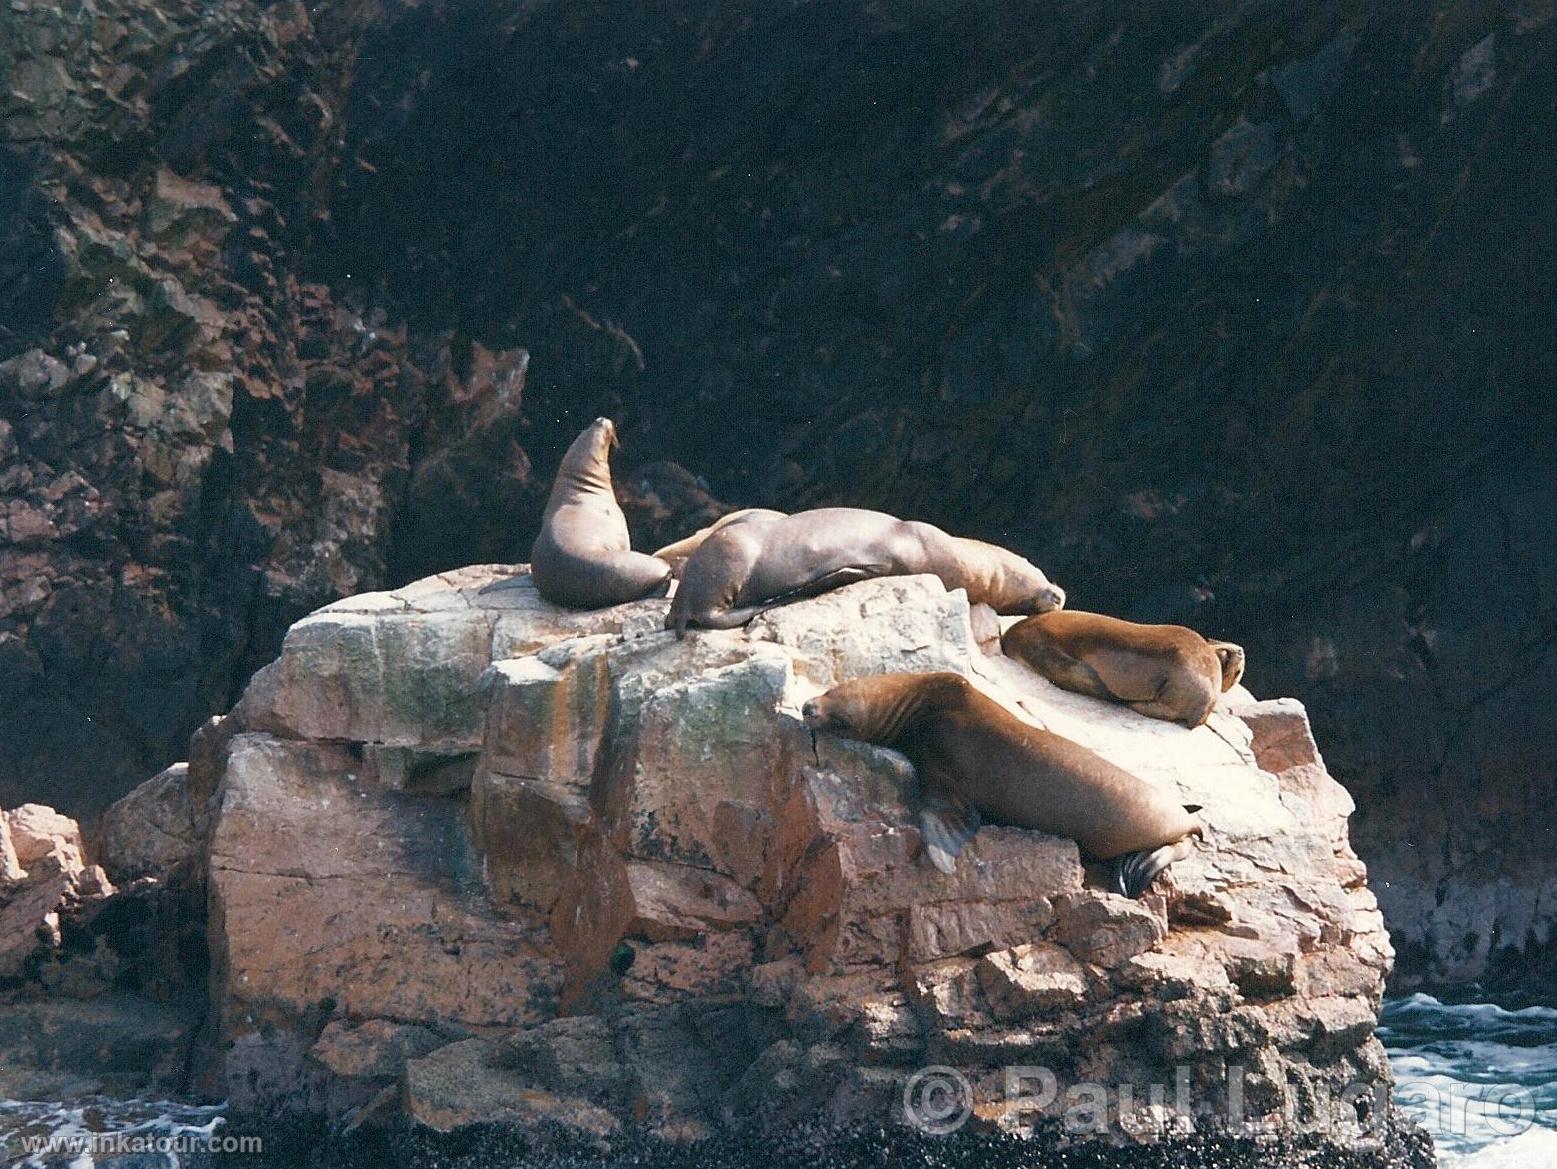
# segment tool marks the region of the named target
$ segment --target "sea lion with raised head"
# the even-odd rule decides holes
[[[818,594],[860,580],[897,575],[934,574],[950,589],[964,588],[971,603],[988,603],[997,613],[1030,615],[1063,607],[1065,594],[1030,561],[996,545],[951,535],[928,523],[901,520],[885,513],[855,508],[822,508],[774,518],[754,518],[713,531],[687,559],[665,624],[682,638],[688,625],[725,629],[744,625],[764,610],[785,601]]]
[[[626,518],[615,496],[609,466],[610,451],[617,445],[616,429],[610,418],[597,418],[569,447],[558,470],[530,557],[532,577],[542,597],[557,604],[580,609],[602,608],[646,597],[667,586],[671,568],[665,561],[631,550]]]
[[[1030,828],[1075,840],[1086,858],[1111,863],[1114,891],[1137,898],[1161,870],[1190,852],[1189,837],[1204,833],[1194,811],[1077,743],[1024,722],[978,690],[960,673],[874,675],[842,683],[804,704],[801,716],[809,729],[895,748],[905,754],[919,775],[922,803],[919,818],[926,849],[935,867],[950,873],[963,844],[977,831],[981,812],[1012,826]]]
[[[1242,647],[1230,642],[1211,640],[1184,626],[1139,624],[1096,613],[1069,611],[1032,616],[1015,624],[1001,636],[1004,654],[1020,661],[1061,688],[1128,705],[1141,714],[1194,728],[1206,722],[1220,695],[1237,683],[1243,674],[1245,656]]]
[[[692,534],[656,550],[653,555],[670,563],[673,574],[679,579],[686,560],[714,533],[732,524],[783,518],[786,513],[770,509],[758,508],[747,508],[730,512]]]

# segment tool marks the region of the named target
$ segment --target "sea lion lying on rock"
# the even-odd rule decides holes
[[[950,535],[935,526],[864,509],[824,508],[774,518],[750,515],[712,531],[688,557],[665,624],[682,638],[689,624],[721,629],[742,626],[766,609],[784,601],[809,596],[873,577],[929,573],[938,576],[949,589],[964,588],[971,603],[988,603],[997,613],[1026,614],[1046,612],[1063,606],[1066,594],[1029,561],[996,545]]]
[[[786,513],[770,509],[757,508],[735,510],[720,517],[711,524],[684,538],[656,550],[652,555],[671,564],[673,574],[679,579],[686,560],[714,533],[730,525],[756,519],[782,519]]]
[[[530,557],[532,578],[542,597],[556,604],[579,609],[602,608],[643,598],[667,587],[671,569],[665,561],[631,550],[626,518],[615,497],[608,458],[617,441],[615,426],[609,418],[598,418],[574,440],[561,462]]]
[[[1239,681],[1244,671],[1245,651],[1235,643],[1210,640],[1191,629],[1176,625],[1144,625],[1090,612],[1065,611],[1032,616],[1010,627],[1001,638],[1004,652],[1062,688],[1128,705],[1141,714],[1194,728],[1206,722],[1219,697]]]
[[[937,868],[951,873],[958,852],[977,830],[982,812],[1008,824],[1072,838],[1089,859],[1111,862],[1114,891],[1137,898],[1161,871],[1190,852],[1189,838],[1204,832],[1193,811],[1083,746],[1051,732],[1023,722],[955,672],[872,676],[848,681],[803,704],[802,717],[807,728],[899,749],[917,771],[923,803],[919,818],[926,849]]]

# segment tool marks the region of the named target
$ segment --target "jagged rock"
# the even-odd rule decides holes
[[[354,1026],[337,1019],[328,1023],[309,1051],[310,1056],[336,1077],[347,1079],[387,1079],[397,1077],[407,1058],[419,1058],[444,1045],[445,1041],[435,1031],[412,1024],[398,1024],[384,1019],[368,1019]]]
[[[18,861],[23,868],[30,868],[38,859],[55,854],[63,866],[81,866],[83,853],[81,833],[77,822],[44,805],[29,803],[5,812],[11,840]]]
[[[369,1018],[354,1026],[341,1019],[331,1019],[307,1052],[307,1061],[323,1072],[324,1090],[322,1104],[325,1111],[336,1116],[351,1115],[353,1119],[364,1109],[372,1111],[376,1102],[387,1093],[398,1088],[407,1062],[425,1056],[446,1044],[448,1038],[427,1027]]]
[[[0,884],[0,983],[15,985],[29,978],[64,996],[89,997],[107,990],[112,974],[93,954],[73,963],[63,947],[62,919],[115,894],[115,889],[102,867],[83,863],[81,831],[75,821],[43,805],[29,804],[0,814],[6,825],[5,842],[15,842],[10,879]]]
[[[82,871],[79,866],[63,864],[57,855],[51,854],[33,860],[25,880],[5,891],[0,900],[0,979],[17,979],[22,976],[34,954],[47,948],[56,948],[60,942],[59,913],[74,890]]]
[[[1061,946],[1049,943],[1030,943],[987,955],[978,962],[977,975],[995,1017],[1002,1022],[1018,1021],[1032,1015],[1056,1013],[1079,1007],[1088,995],[1089,985],[1084,968]]]
[[[8,818],[0,814],[0,885],[22,879],[27,875],[21,865],[11,835]]]
[[[442,1132],[465,1125],[508,1122],[539,1129],[554,1126],[598,1137],[608,1135],[620,1128],[620,1122],[611,1112],[578,1098],[569,1098],[528,1086],[513,1072],[490,1064],[491,1045],[478,1038],[446,1045],[423,1057],[405,1062],[403,1108],[409,1118]]]
[[[549,1085],[556,1091],[618,1106],[625,1102],[634,1087],[631,1072],[618,1056],[610,1023],[598,1016],[563,1018],[522,1030],[505,1039],[492,1054],[492,1062],[535,1081]]]
[[[331,1113],[388,1107],[382,1084],[398,1082],[404,1112],[439,1128],[495,1117],[603,1134],[628,1121],[678,1139],[706,1135],[739,1116],[782,1125],[806,1108],[833,1120],[868,1118],[899,1096],[909,1068],[951,1059],[976,1083],[995,1083],[1000,1065],[1041,1063],[1098,1077],[1170,1080],[1177,1060],[1211,1086],[1234,1057],[1260,1069],[1262,1108],[1307,1107],[1282,1076],[1290,1065],[1307,1085],[1382,1075],[1369,1027],[1389,962],[1388,940],[1346,838],[1346,808],[1293,704],[1260,704],[1191,732],[1059,689],[979,643],[965,599],[929,577],[869,581],[774,611],[748,630],[695,632],[682,642],[660,629],[664,600],[575,615],[539,602],[524,576],[494,565],[354,599],[305,620],[200,754],[216,775],[208,849],[217,1077],[248,1106]],[[896,753],[824,736],[814,748],[795,715],[804,700],[837,678],[901,667],[958,669],[1015,713],[1069,735],[1203,811],[1208,836],[1140,902],[1101,891],[1071,841],[995,824],[981,828],[948,875],[925,862],[915,824],[913,772]]]
[[[1168,929],[1165,918],[1148,904],[1111,894],[1086,896],[1068,896],[1060,904],[1055,937],[1075,955],[1086,961],[1109,970],[1153,947],[1166,936]]]

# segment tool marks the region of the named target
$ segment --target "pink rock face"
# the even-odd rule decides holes
[[[250,1104],[337,1111],[395,1075],[404,1110],[442,1128],[475,1119],[480,1106],[521,1121],[561,1121],[598,1135],[625,1121],[690,1138],[737,1118],[888,1118],[905,1080],[923,1062],[952,1061],[976,1084],[995,1084],[1005,1063],[1053,1064],[1113,1081],[1169,1083],[1183,1061],[1208,1085],[1234,1054],[1284,1084],[1287,1063],[1301,1062],[1306,1084],[1376,1077],[1382,1064],[1369,1026],[1390,960],[1387,936],[1346,836],[1346,795],[1325,773],[1299,706],[1270,702],[1191,731],[1055,688],[992,649],[991,621],[930,577],[875,580],[781,608],[743,632],[697,632],[680,643],[658,627],[663,600],[577,615],[543,605],[524,581],[482,594],[500,572],[473,570],[334,605],[300,624],[233,713],[200,741],[214,796],[206,849],[214,994],[227,1086]],[[1183,802],[1203,805],[1207,836],[1138,902],[1102,891],[1071,840],[986,823],[945,875],[922,856],[913,770],[895,753],[824,735],[814,742],[795,716],[805,699],[841,678],[906,669],[956,669],[1019,716],[1076,739]]]
[[[446,801],[421,801],[362,784],[352,752],[338,746],[284,741],[248,733],[232,743],[210,843],[209,873],[214,987],[225,1041],[296,1026],[323,1001],[347,1018],[413,1021],[436,1027],[511,1026],[543,1018],[560,985],[561,963],[542,929],[499,918],[481,884],[462,808]]]

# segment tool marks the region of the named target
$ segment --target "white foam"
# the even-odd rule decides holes
[[[1482,1147],[1462,1152],[1440,1152],[1438,1159],[1440,1169],[1557,1169],[1557,1132],[1546,1128],[1533,1128],[1515,1136],[1503,1138]]]

